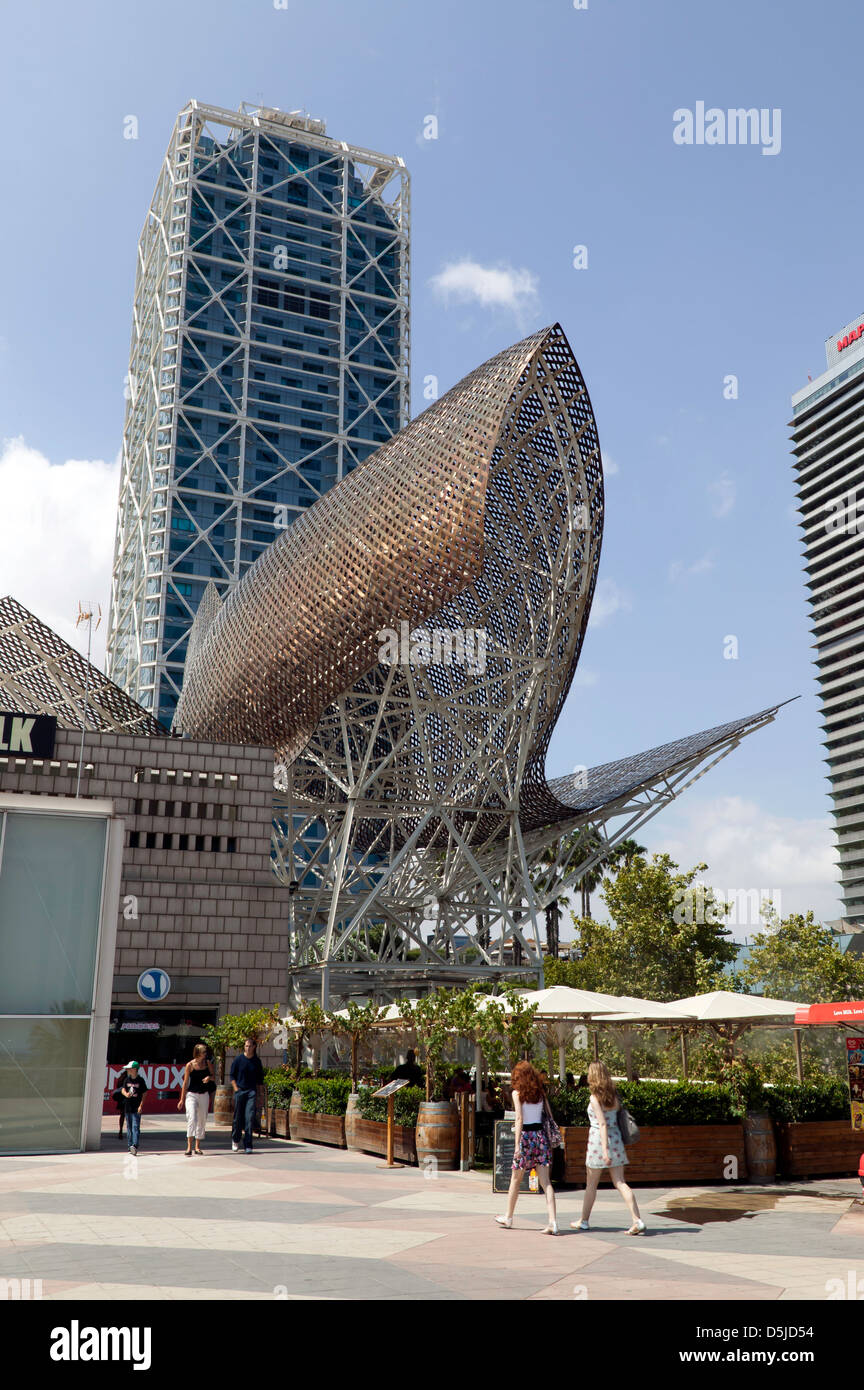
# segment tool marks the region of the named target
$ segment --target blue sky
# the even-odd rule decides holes
[[[836,915],[826,797],[788,443],[789,395],[825,369],[823,340],[862,310],[858,95],[863,13],[855,0],[694,3],[690,0],[592,0],[580,11],[568,0],[440,0],[434,7],[393,0],[287,0],[156,0],[66,5],[33,1],[5,9],[0,69],[6,214],[0,223],[0,436],[12,441],[0,463],[8,504],[0,528],[0,591],[11,591],[65,631],[79,596],[106,605],[136,242],[176,112],[192,96],[228,107],[256,101],[326,117],[329,134],[404,157],[412,173],[414,411],[421,409],[423,376],[436,374],[442,390],[500,348],[541,324],[561,320],[586,376],[610,473],[599,599],[575,688],[550,748],[550,774],[623,755],[797,695],[802,697],[647,829],[642,840],[689,863],[704,857],[722,888],[782,888],[784,908]],[[678,146],[673,140],[674,110],[710,106],[781,109],[780,153],[749,146]],[[481,298],[488,271],[501,271],[497,303]],[[723,379],[738,376],[738,400],[723,399]],[[440,292],[442,274],[464,284],[463,294]],[[723,659],[724,637],[738,638],[739,659]],[[139,139],[122,138],[126,116],[137,116]],[[575,245],[588,247],[587,269],[573,269]],[[422,138],[426,116],[438,117],[438,139]]]

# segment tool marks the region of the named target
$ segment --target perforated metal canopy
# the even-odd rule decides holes
[[[166,731],[152,715],[138,704],[52,629],[11,596],[0,598],[0,701],[8,708],[55,716],[61,728],[97,730],[150,736],[165,735]]]

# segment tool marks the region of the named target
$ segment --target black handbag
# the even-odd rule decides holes
[[[625,1147],[634,1144],[639,1141],[640,1133],[639,1128],[629,1111],[624,1106],[620,1106],[617,1112],[618,1127]]]

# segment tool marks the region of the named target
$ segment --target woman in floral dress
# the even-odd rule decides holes
[[[588,1110],[590,1127],[586,1156],[586,1186],[583,1198],[582,1219],[578,1222],[572,1222],[570,1226],[581,1231],[587,1231],[599,1181],[604,1169],[608,1168],[614,1185],[629,1208],[633,1221],[627,1235],[643,1235],[646,1227],[641,1219],[634,1194],[624,1180],[624,1166],[629,1162],[617,1119],[620,1102],[612,1076],[603,1063],[593,1061],[588,1070],[588,1084],[591,1094]]]
[[[546,1107],[545,1094],[540,1074],[530,1063],[523,1061],[517,1064],[512,1073],[512,1097],[516,1114],[515,1131],[515,1148],[506,1214],[495,1218],[500,1225],[510,1229],[524,1172],[535,1168],[545,1196],[547,1209],[547,1224],[543,1229],[543,1233],[558,1235],[555,1197],[550,1178],[551,1148],[543,1128],[543,1120]]]

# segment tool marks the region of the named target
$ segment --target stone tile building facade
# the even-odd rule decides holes
[[[85,736],[79,796],[110,800],[125,824],[122,878],[111,1008],[146,1007],[136,990],[141,971],[158,965],[171,977],[170,1005],[235,1013],[270,1003],[286,1005],[289,896],[272,872],[270,858],[273,793],[273,750],[166,737],[142,737],[96,731]],[[71,797],[76,795],[81,734],[58,728],[53,759],[33,760],[0,755],[0,792]]]

